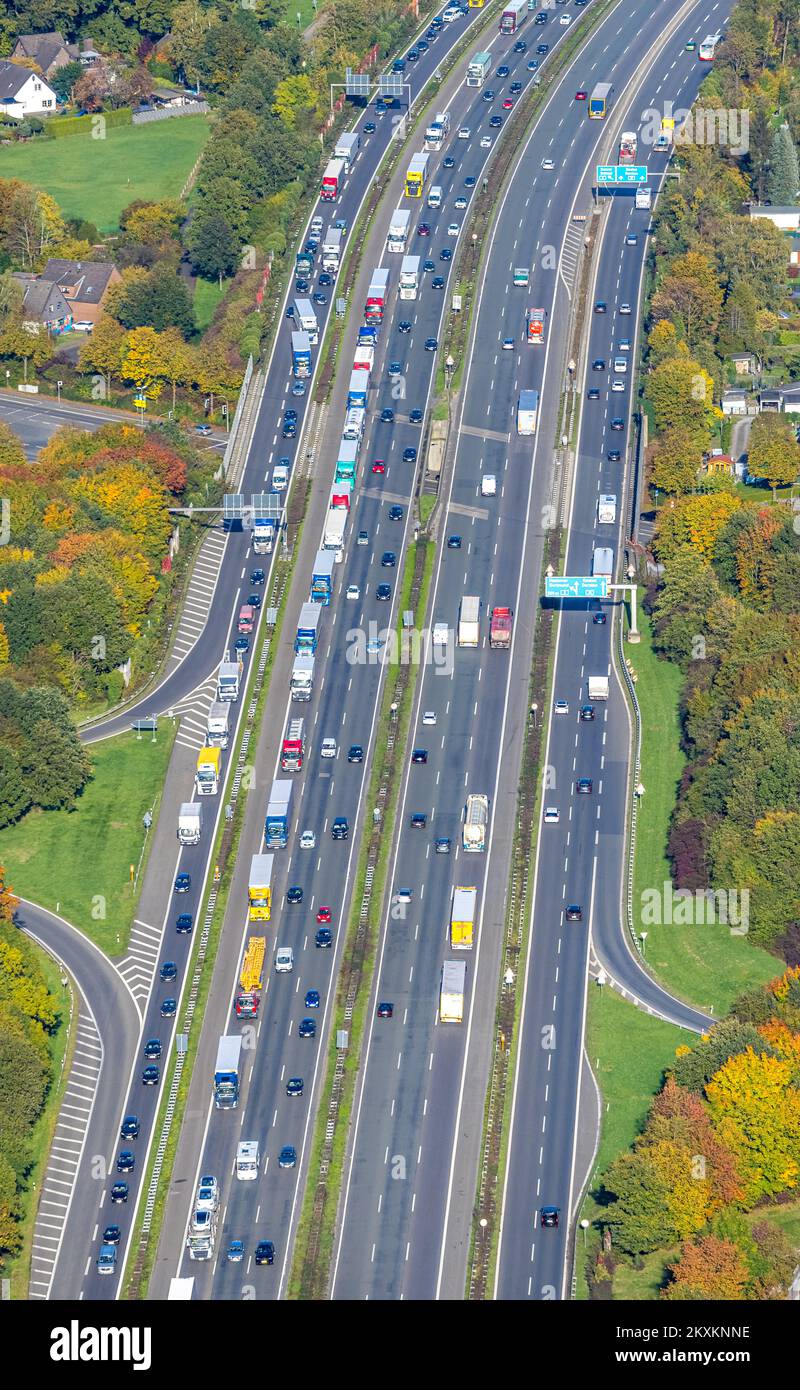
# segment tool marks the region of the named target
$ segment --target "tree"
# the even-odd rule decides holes
[[[753,476],[764,479],[771,485],[774,497],[778,486],[790,485],[796,481],[800,464],[800,449],[795,438],[794,427],[785,415],[774,412],[761,412],[753,421],[750,434],[748,457],[748,470]]]
[[[176,238],[184,215],[184,208],[178,200],[164,200],[160,202],[146,203],[140,202],[130,209],[124,225],[126,236],[128,240],[150,246],[157,246],[170,239]]]
[[[206,279],[217,278],[221,289],[223,277],[233,276],[238,268],[240,243],[226,219],[218,213],[207,212],[194,219],[191,225],[188,244],[193,268]]]
[[[713,381],[707,372],[684,350],[680,355],[664,359],[649,376],[647,383],[647,395],[654,408],[656,419],[656,429],[659,433],[669,426],[685,426],[700,434],[707,433],[708,412],[713,402]]]
[[[204,48],[207,30],[222,22],[218,10],[202,7],[197,0],[182,0],[173,8],[170,25],[169,54],[175,66],[187,82],[197,83],[200,73],[200,56]]]
[[[127,336],[124,329],[112,316],[104,312],[95,326],[94,330],[80,350],[78,360],[79,370],[102,374],[106,395],[110,397],[112,376],[118,375],[127,349]]]
[[[659,365],[665,359],[674,357],[677,350],[677,334],[675,325],[667,318],[659,320],[655,323],[648,336],[649,361],[652,367]]]
[[[703,442],[691,428],[680,424],[666,428],[657,439],[653,449],[651,464],[651,485],[668,494],[676,494],[690,491],[695,485],[702,462]]]
[[[731,1058],[743,1053],[748,1047],[757,1048],[761,1047],[768,1051],[756,1028],[737,1019],[727,1019],[714,1027],[687,1052],[680,1055],[673,1064],[672,1073],[677,1085],[698,1094],[702,1093],[707,1083],[724,1065]]]
[[[66,228],[57,205],[51,196],[26,184],[15,181],[0,181],[0,196],[6,200],[0,220],[0,242],[2,248],[14,263],[26,270],[34,268],[43,256],[64,239]]]
[[[744,1256],[736,1244],[711,1235],[705,1235],[683,1244],[679,1260],[670,1266],[671,1281],[664,1291],[663,1298],[673,1301],[726,1301],[743,1299],[749,1280],[749,1273]]]
[[[125,328],[132,329],[147,327],[160,332],[175,326],[187,339],[193,332],[195,327],[193,306],[185,281],[167,263],[159,263],[143,278],[130,284],[118,304],[117,315]]]
[[[127,337],[126,350],[121,366],[121,373],[124,378],[133,381],[140,390],[152,391],[153,382],[157,379],[165,379],[167,372],[167,359],[161,343],[161,336],[152,327],[141,327],[133,330]]]
[[[723,299],[723,293],[712,265],[707,256],[695,251],[690,251],[673,261],[652,301],[652,311],[656,321],[665,318],[682,325],[688,345],[694,348],[702,338],[711,335],[716,328]]]
[[[623,1154],[613,1162],[603,1179],[604,1190],[613,1198],[607,1209],[605,1219],[611,1229],[615,1245],[627,1254],[640,1255],[670,1244],[678,1237],[669,1205],[669,1186],[663,1175],[653,1163],[645,1150]]]
[[[74,730],[70,733],[51,721],[43,720],[36,727],[33,737],[22,751],[21,761],[31,800],[43,809],[73,808],[78,794],[84,787],[91,774],[91,764]]]
[[[29,809],[31,802],[26,780],[18,759],[9,747],[0,742],[0,828],[13,824]]]
[[[79,61],[75,60],[67,63],[52,72],[47,81],[58,97],[65,101],[71,98],[73,86],[83,75],[85,68]]]
[[[24,450],[20,440],[5,422],[0,422],[0,469],[15,468],[24,468],[26,464],[26,459]]]
[[[770,202],[776,206],[794,205],[800,191],[800,170],[797,151],[788,124],[784,123],[775,132],[772,140],[770,152],[770,166],[768,178],[768,194]]]
[[[763,1196],[773,1196],[797,1185],[800,1174],[800,1093],[792,1083],[792,1065],[784,1059],[764,1055],[749,1047],[745,1052],[729,1059],[707,1084],[706,1091],[715,1128],[720,1138],[736,1157],[743,1182],[745,1200],[751,1205]]]

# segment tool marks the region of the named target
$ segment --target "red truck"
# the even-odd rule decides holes
[[[344,162],[339,159],[331,159],[324,172],[320,191],[320,195],[323,200],[332,201],[338,196],[344,174]]]
[[[289,771],[298,771],[302,769],[305,749],[304,722],[302,718],[290,720],[286,735],[283,740],[281,754],[281,768],[284,772]]]
[[[513,620],[513,613],[509,607],[496,606],[492,609],[490,617],[490,647],[510,649]]]
[[[386,308],[388,293],[389,271],[385,268],[376,268],[372,274],[365,306],[365,319],[367,324],[379,324],[382,320]]]

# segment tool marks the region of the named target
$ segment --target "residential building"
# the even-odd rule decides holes
[[[768,220],[781,230],[790,232],[800,230],[800,206],[749,205],[749,215],[751,220],[762,219]]]
[[[31,115],[41,116],[54,112],[57,104],[56,94],[41,75],[26,67],[22,67],[15,63],[0,60],[0,111],[15,119],[22,120]]]
[[[747,397],[744,390],[735,389],[731,389],[723,392],[721,399],[721,407],[723,415],[747,415]]]
[[[103,262],[80,262],[57,259],[49,259],[43,269],[39,279],[49,281],[58,286],[68,304],[74,320],[95,323],[100,319],[104,299],[110,287],[122,278],[113,263]]]
[[[25,61],[35,63],[45,79],[50,79],[55,71],[69,63],[78,60],[79,51],[77,46],[66,41],[59,30],[42,33],[19,36],[11,54],[11,60],[16,62]]]
[[[800,414],[800,383],[790,383],[761,391],[759,395],[759,410],[764,411],[771,411],[792,414]]]
[[[52,333],[61,333],[71,328],[73,323],[73,315],[67,302],[58,285],[31,274],[15,273],[14,276],[23,286],[22,323],[29,332],[35,332],[42,328]]]

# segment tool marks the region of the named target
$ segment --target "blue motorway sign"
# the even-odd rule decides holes
[[[550,576],[546,577],[545,597],[549,598],[574,599],[606,599],[608,592],[608,580],[606,576]]]
[[[598,165],[596,169],[596,183],[600,183],[621,185],[642,184],[646,183],[648,171],[646,166],[624,165]]]

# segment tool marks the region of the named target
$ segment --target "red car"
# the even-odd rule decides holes
[[[583,101],[587,100],[588,92],[584,89],[580,89],[576,91],[575,98],[576,101]]]
[[[373,474],[385,474],[386,469],[384,460],[379,459],[374,461],[371,470]]]
[[[502,106],[504,110],[511,110],[514,104],[512,99],[509,97],[503,101]]]
[[[316,919],[318,923],[330,924],[332,920],[332,915],[330,907],[326,906],[321,906],[318,910]]]

